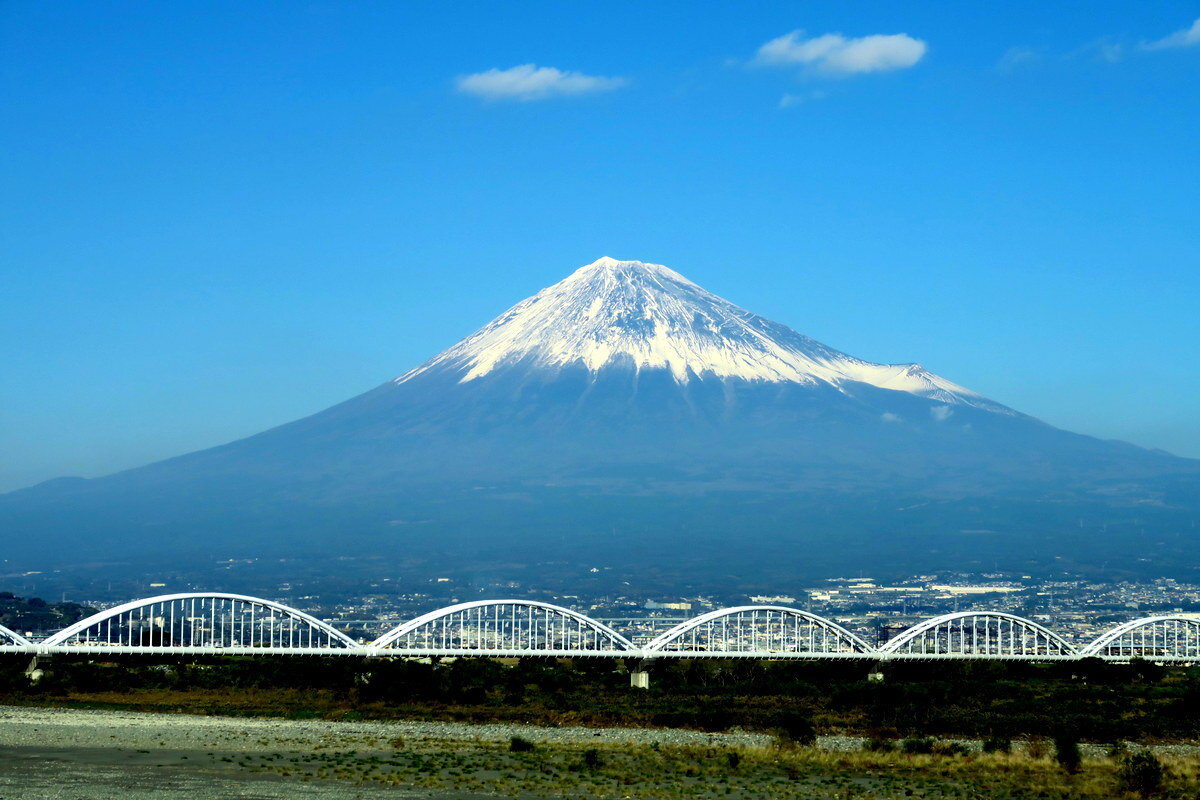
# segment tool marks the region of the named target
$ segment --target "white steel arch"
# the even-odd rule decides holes
[[[402,653],[416,655],[524,655],[583,656],[636,654],[637,648],[625,637],[606,625],[567,608],[537,601],[508,599],[466,602],[433,611],[398,626],[368,645],[373,654]]]
[[[854,658],[874,655],[874,649],[853,633],[832,621],[805,611],[782,606],[743,606],[712,611],[688,620],[661,634],[646,645],[644,651],[647,656],[687,657]]]
[[[233,655],[286,654],[334,654],[359,652],[359,645],[342,632],[306,613],[276,602],[249,596],[225,593],[181,593],[136,600],[102,611],[76,623],[46,639],[38,649],[44,652],[205,653]]]
[[[1200,661],[1200,618],[1177,615],[1167,615],[1141,618],[1126,622],[1104,633],[1080,651],[1081,656],[1094,656],[1114,660],[1144,658],[1156,661]]]
[[[1038,661],[1074,659],[1079,656],[1074,647],[1060,636],[1034,621],[1008,613],[985,611],[969,611],[947,614],[926,620],[906,630],[879,649],[880,654],[892,657],[922,659],[982,658]]]
[[[19,649],[23,650],[32,648],[33,644],[19,634],[0,624],[0,650],[6,650]]]

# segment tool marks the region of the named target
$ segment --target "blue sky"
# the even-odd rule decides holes
[[[61,475],[96,475],[234,439],[318,410],[402,373],[531,293],[602,255],[666,263],[724,297],[863,359],[920,363],[952,380],[1061,427],[1200,457],[1200,33],[1200,2],[479,4],[425,3],[44,3],[0,2],[0,491]]]

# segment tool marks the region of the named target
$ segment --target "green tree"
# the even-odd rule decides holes
[[[776,726],[779,738],[782,743],[794,745],[813,745],[816,740],[816,732],[811,715],[801,711],[786,711],[776,716]]]
[[[1078,739],[1073,733],[1060,733],[1055,739],[1055,757],[1060,766],[1069,774],[1075,774],[1079,772],[1082,759],[1079,746]]]

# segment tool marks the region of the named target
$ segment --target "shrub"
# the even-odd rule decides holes
[[[1162,764],[1152,753],[1144,751],[1125,756],[1121,761],[1117,773],[1118,785],[1121,791],[1135,793],[1143,797],[1148,797],[1161,792],[1163,787],[1164,771]]]
[[[777,732],[781,743],[799,745],[813,745],[816,740],[816,733],[811,717],[807,714],[800,712],[793,711],[783,713],[777,716]]]
[[[602,760],[598,749],[594,748],[589,748],[582,753],[582,763],[585,768],[594,770],[602,766]]]
[[[1007,753],[1011,752],[1012,744],[1011,739],[999,736],[991,736],[982,743],[982,750],[986,753]]]
[[[932,754],[934,750],[934,741],[930,738],[909,738],[901,741],[901,749],[906,754]]]
[[[936,742],[933,746],[933,752],[938,755],[945,756],[955,756],[966,755],[971,751],[965,746],[956,742]]]
[[[730,769],[737,769],[741,761],[741,755],[736,751],[729,751],[726,755],[727,764]]]
[[[895,750],[895,744],[890,740],[879,737],[874,737],[867,740],[863,743],[863,750],[871,752],[890,752]]]
[[[1026,753],[1032,759],[1040,759],[1045,758],[1048,754],[1048,746],[1045,740],[1041,739],[1030,739],[1026,745]]]
[[[1077,738],[1071,734],[1060,734],[1055,740],[1055,757],[1060,766],[1070,775],[1079,772],[1081,765],[1081,755]]]
[[[536,749],[534,744],[528,740],[518,736],[513,736],[510,740],[510,752],[530,752]]]

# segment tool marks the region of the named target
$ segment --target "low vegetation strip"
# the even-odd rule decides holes
[[[384,791],[407,790],[438,798],[514,797],[691,798],[1128,798],[1132,797],[1195,798],[1200,790],[1200,756],[1084,751],[1077,763],[1067,764],[1053,747],[994,747],[986,753],[935,740],[843,742],[837,750],[805,746],[782,736],[745,741],[736,736],[696,734],[689,743],[664,743],[663,731],[630,730],[581,741],[576,731],[516,727],[404,722],[335,722],[308,720],[255,719],[0,707],[0,752],[7,759],[52,756],[59,774],[67,777],[73,797],[103,797],[115,766],[124,775],[151,768],[160,784],[176,785],[182,777],[214,777],[223,797],[244,796],[231,787],[254,784],[254,797],[285,796],[265,791],[264,779],[295,787],[293,797],[372,797]],[[0,784],[22,797],[11,770],[0,776]]]
[[[652,665],[649,690],[632,690],[620,663],[598,660],[521,659],[518,663],[466,658],[438,663],[385,659],[123,657],[109,662],[92,658],[58,656],[38,666],[43,673],[35,684],[26,675],[28,656],[0,660],[0,703],[30,706],[56,706],[340,720],[379,719],[539,724],[549,726],[634,727],[772,733],[802,717],[820,734],[891,738],[934,736],[970,739],[1071,736],[1090,743],[1184,741],[1200,738],[1200,667],[1160,667],[1144,662],[1109,664],[1096,661],[1043,665],[1000,663],[888,663],[882,683],[866,679],[872,664],[727,661],[666,662]]]

